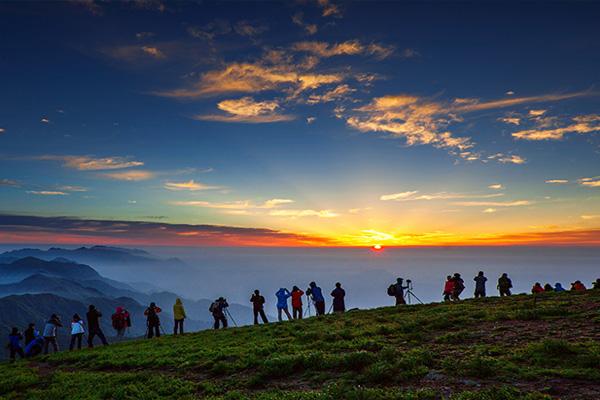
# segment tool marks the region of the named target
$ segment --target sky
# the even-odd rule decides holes
[[[592,2],[471,3],[435,2],[333,2],[329,0],[285,2],[181,2],[135,1],[112,3],[92,0],[61,2],[0,2],[0,243],[41,243],[211,246],[342,246],[495,245],[518,244],[598,246],[600,239],[600,4]]]

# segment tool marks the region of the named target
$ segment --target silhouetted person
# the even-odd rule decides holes
[[[45,342],[43,337],[40,335],[38,335],[25,347],[24,352],[26,357],[33,357],[37,355],[42,353]]]
[[[52,314],[50,318],[47,322],[44,327],[43,333],[44,341],[44,354],[48,354],[49,346],[52,345],[54,352],[59,352],[59,347],[57,341],[57,328],[62,326],[60,320],[56,314]]]
[[[96,309],[95,305],[89,305],[88,310],[86,314],[88,329],[88,347],[93,349],[93,340],[95,336],[98,336],[104,346],[108,345],[107,340],[100,326],[99,320],[102,316],[102,313]]]
[[[598,278],[593,282],[592,283],[592,289],[600,289],[600,278]]]
[[[452,296],[453,301],[458,301],[460,300],[460,296],[463,291],[465,288],[464,281],[459,273],[455,273],[453,276],[454,288]]]
[[[586,289],[585,285],[579,280],[577,280],[571,284],[571,290],[574,291],[585,291]]]
[[[316,316],[325,315],[325,300],[321,288],[317,286],[314,281],[309,284],[309,288],[306,290],[306,294],[311,297],[313,302],[315,306]]]
[[[513,287],[511,279],[509,278],[508,277],[507,273],[503,273],[499,279],[498,278],[498,283],[497,288],[501,297],[508,296],[510,296],[512,287]]]
[[[25,346],[29,345],[39,334],[36,330],[35,328],[35,324],[33,323],[30,323],[25,331],[24,330]]]
[[[129,312],[121,306],[117,306],[115,312],[111,315],[112,326],[115,330],[118,338],[122,338],[125,334],[127,328],[131,326],[131,320]]]
[[[533,286],[531,290],[532,294],[536,294],[543,293],[544,291],[544,289],[539,282],[536,282]]]
[[[544,291],[546,292],[550,292],[554,291],[554,289],[552,285],[548,283],[547,282],[544,286]]]
[[[397,278],[396,283],[389,286],[388,289],[388,295],[395,297],[395,306],[401,305],[405,305],[406,303],[404,296],[404,290],[409,288],[409,286],[404,286],[403,282],[404,282],[403,278]]]
[[[219,329],[221,324],[224,330],[228,325],[226,315],[225,317],[226,308],[229,306],[225,298],[220,297],[213,302],[209,308],[209,311],[212,313],[214,321],[214,330]]]
[[[160,319],[158,314],[162,311],[160,307],[156,306],[155,302],[151,302],[148,308],[144,312],[145,317],[146,315],[147,321],[147,338],[150,339],[156,336],[157,338],[160,337]]]
[[[17,354],[22,358],[26,357],[25,356],[23,349],[20,342],[23,338],[23,335],[19,331],[17,327],[13,327],[8,337],[9,342],[7,346],[10,352],[10,362],[14,362]]]
[[[486,287],[487,277],[484,276],[484,272],[483,271],[479,271],[478,275],[474,278],[475,284],[475,288],[474,297],[477,298],[481,298],[486,297]]]
[[[333,312],[343,313],[345,310],[345,290],[341,288],[341,283],[337,282],[335,285],[335,289],[331,292],[331,296],[333,297]]]
[[[74,348],[75,344],[77,344],[77,348],[80,349],[82,348],[82,339],[85,332],[84,324],[82,320],[78,314],[74,314],[71,323],[71,337],[69,349],[71,352]]]
[[[565,290],[561,283],[557,282],[556,284],[555,282],[554,291],[557,292],[564,292]]]
[[[291,297],[291,293],[285,288],[280,288],[276,293],[277,301],[278,321],[281,322],[282,320],[282,312],[284,312],[289,320],[293,319],[288,309],[288,298]]]
[[[180,334],[184,334],[184,321],[187,317],[181,298],[177,298],[175,304],[173,305],[174,327],[174,335],[178,335],[178,329]]]
[[[443,298],[445,302],[450,302],[451,300],[452,295],[454,291],[454,280],[453,280],[451,275],[448,275],[444,287],[443,294]]]
[[[250,301],[253,305],[254,324],[257,325],[259,324],[258,317],[260,316],[264,324],[268,323],[268,320],[264,311],[265,298],[261,295],[259,290],[257,289],[251,297]]]
[[[304,291],[303,291],[296,286],[293,287],[291,294],[292,314],[294,319],[303,319],[303,309],[302,296],[304,295]]]

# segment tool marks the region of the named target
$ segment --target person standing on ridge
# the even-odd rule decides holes
[[[321,288],[317,286],[314,281],[310,283],[309,287],[306,291],[306,294],[311,297],[313,302],[315,306],[316,314],[318,316],[325,314],[325,300]]]
[[[478,275],[474,278],[475,284],[476,282],[474,296],[476,298],[481,298],[486,297],[486,285],[487,277],[484,276],[484,272],[483,271],[479,271]]]
[[[454,282],[451,275],[448,275],[444,287],[443,294],[444,298],[443,298],[445,302],[450,302],[451,300],[452,294],[454,291]]]
[[[131,321],[130,316],[127,310],[120,306],[117,306],[115,312],[111,317],[112,325],[116,332],[118,338],[122,338],[125,334],[127,328],[131,326]]]
[[[82,347],[82,338],[85,332],[84,325],[83,321],[78,314],[74,314],[71,324],[71,337],[69,349],[71,352],[74,348],[76,342],[77,344],[77,348],[80,350]]]
[[[269,322],[264,311],[265,298],[261,295],[259,290],[257,288],[251,297],[250,301],[253,305],[254,325],[259,325],[258,319],[259,315],[265,324]]]
[[[550,292],[554,291],[554,287],[551,284],[547,283],[544,286],[544,291],[546,292]]]
[[[578,280],[571,284],[571,290],[574,291],[585,291],[586,289],[585,285],[579,280]]]
[[[144,312],[145,317],[146,315],[147,321],[147,338],[150,339],[156,336],[157,338],[160,337],[160,319],[158,315],[162,310],[153,302],[151,302],[148,308]]]
[[[28,328],[24,331],[25,345],[26,346],[30,344],[39,334],[40,333],[36,331],[34,323],[29,323]]]
[[[93,340],[95,336],[98,336],[104,346],[108,345],[107,340],[101,328],[99,319],[102,317],[102,313],[96,309],[95,305],[89,305],[88,311],[86,315],[88,324],[88,348],[93,348]]]
[[[389,296],[395,296],[395,306],[401,305],[405,305],[406,303],[404,296],[404,290],[409,288],[409,286],[404,286],[403,282],[404,282],[403,278],[397,278],[396,284],[391,284],[388,288],[387,292]]]
[[[453,279],[454,284],[454,288],[452,296],[453,301],[460,301],[460,296],[461,294],[465,288],[464,281],[459,273],[455,273],[452,279]]]
[[[545,291],[541,284],[542,283],[536,282],[533,287],[532,286],[531,293],[534,294],[542,293]]]
[[[8,346],[7,346],[10,352],[10,361],[13,362],[16,360],[17,353],[20,357],[20,358],[24,358],[25,356],[23,349],[20,342],[23,338],[23,335],[19,331],[17,327],[13,327],[11,332],[8,337],[9,341]]]
[[[47,322],[44,327],[43,333],[44,343],[44,354],[48,354],[49,346],[51,343],[53,348],[54,352],[59,352],[59,347],[57,341],[57,328],[63,326],[59,318],[56,314],[52,314],[50,318]]]
[[[560,282],[556,282],[553,290],[556,292],[564,292],[565,290],[561,283]]]
[[[337,282],[335,285],[335,289],[330,293],[333,298],[333,312],[340,313],[345,312],[345,290],[341,288],[341,283]]]
[[[182,336],[184,333],[184,321],[187,317],[184,307],[180,298],[177,298],[175,304],[173,305],[174,327],[174,335],[177,335],[179,327],[179,332]]]
[[[220,297],[210,305],[209,310],[212,313],[214,321],[214,329],[218,330],[221,324],[223,329],[227,329],[228,325],[227,319],[225,315],[226,309],[229,306],[225,298]]]
[[[501,297],[508,296],[510,296],[512,287],[513,287],[511,279],[509,278],[507,273],[503,273],[499,279],[498,280],[497,288]]]
[[[303,319],[303,309],[302,296],[304,295],[304,291],[303,291],[296,286],[293,286],[291,294],[291,298],[292,310],[293,319]]]
[[[276,293],[277,301],[278,321],[281,322],[282,320],[282,311],[287,315],[288,321],[292,319],[291,315],[288,309],[288,298],[291,297],[291,293],[285,288],[280,288]]]

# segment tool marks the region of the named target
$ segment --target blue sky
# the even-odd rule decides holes
[[[0,228],[0,242],[23,241],[35,234],[63,237],[71,242],[97,240],[145,242],[138,230],[97,228],[89,221],[153,221],[170,234],[160,239],[148,236],[147,243],[224,244],[295,244],[254,235],[257,228],[304,238],[300,244],[421,244],[530,242],[595,244],[599,243],[600,133],[598,74],[600,63],[600,7],[593,3],[503,3],[293,2],[225,2],[177,3],[142,1],[123,3],[76,1],[65,3],[0,3],[0,73],[3,78],[0,111],[0,214],[12,217]],[[218,228],[208,241],[197,224],[251,228],[252,238],[224,235]],[[78,218],[87,229],[75,230],[71,224],[55,225],[25,216]],[[171,224],[187,224],[185,233]],[[14,216],[24,216],[16,226]]]

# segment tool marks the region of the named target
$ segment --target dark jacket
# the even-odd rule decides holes
[[[261,310],[264,308],[265,300],[264,296],[260,295],[253,294],[250,300],[253,304],[253,309],[256,310]]]
[[[485,284],[487,280],[487,277],[478,275],[474,279],[475,283],[476,281],[475,290],[478,292],[485,292]]]
[[[156,326],[160,325],[160,320],[158,315],[162,310],[158,307],[154,306],[156,307],[149,307],[145,310],[144,314],[147,318],[147,324],[150,326]]]
[[[331,293],[332,298],[333,296],[333,311],[345,311],[345,300],[344,302],[345,294],[345,290],[341,288],[335,288]]]
[[[36,332],[34,328],[30,327],[28,327],[24,332],[25,343],[26,347],[30,342],[34,340],[36,336]]]
[[[88,324],[88,330],[91,332],[95,331],[100,330],[100,326],[99,319],[102,315],[96,308],[89,310],[86,315]]]
[[[215,317],[220,317],[218,318],[224,317],[224,310],[229,306],[227,302],[223,300],[224,301],[220,301],[216,300],[218,301],[213,302],[210,307],[209,310],[213,315]]]

